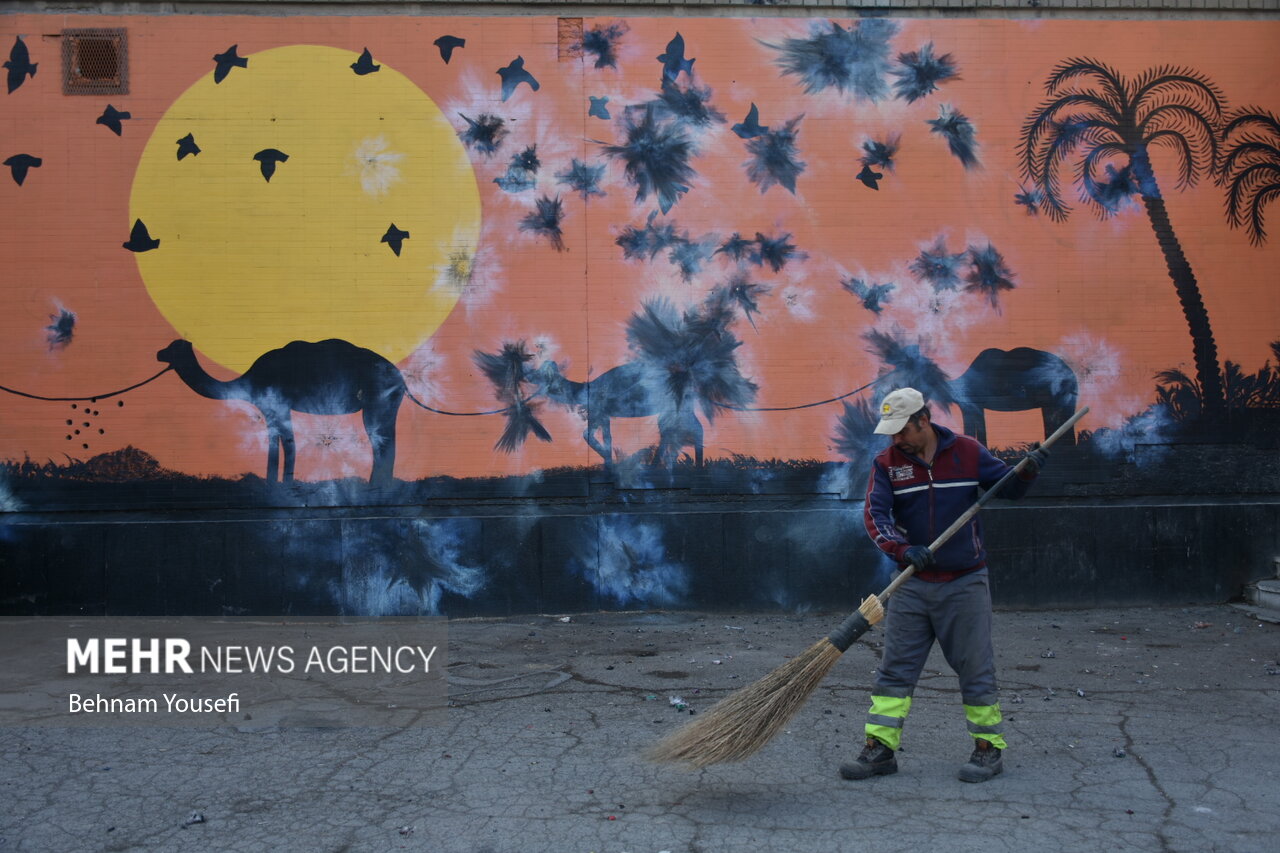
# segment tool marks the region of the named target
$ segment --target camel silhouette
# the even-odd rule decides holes
[[[695,453],[695,465],[700,468],[703,462],[703,427],[687,394],[680,404],[674,406],[668,395],[655,391],[642,366],[635,362],[624,363],[587,382],[575,382],[564,377],[557,363],[549,360],[528,373],[548,398],[577,410],[588,421],[582,437],[603,460],[607,472],[613,467],[613,447],[610,422],[615,418],[658,416],[659,444],[651,461],[661,461],[669,469],[673,468],[681,447],[692,446]]]
[[[240,377],[227,381],[215,380],[199,365],[191,343],[179,338],[157,353],[157,360],[171,365],[180,378],[195,392],[211,399],[248,401],[259,409],[268,428],[267,480],[274,483],[280,471],[280,449],[284,449],[283,482],[294,480],[295,444],[291,418],[292,412],[319,415],[339,415],[360,412],[372,449],[371,483],[384,484],[391,480],[394,468],[397,412],[407,390],[402,374],[392,363],[376,353],[339,339],[310,342],[296,341],[261,355]]]
[[[963,416],[964,432],[986,444],[985,410],[1011,412],[1041,409],[1046,437],[1068,420],[1075,411],[1078,397],[1078,382],[1074,371],[1056,354],[1020,346],[1008,351],[992,348],[982,351],[964,374],[952,381],[951,388]],[[1075,434],[1073,429],[1062,437],[1067,444],[1075,444]]]

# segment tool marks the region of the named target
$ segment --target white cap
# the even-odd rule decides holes
[[[881,406],[881,419],[874,431],[876,434],[893,435],[899,432],[905,425],[911,416],[920,411],[926,404],[921,392],[909,387],[895,390],[885,397]]]

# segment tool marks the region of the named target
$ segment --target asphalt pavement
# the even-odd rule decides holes
[[[1272,851],[1280,834],[1280,626],[1230,605],[1151,609],[997,612],[995,636],[1008,748],[1003,775],[985,784],[964,784],[954,775],[971,750],[955,678],[935,648],[917,692],[895,775],[856,783],[839,779],[837,766],[860,751],[864,715],[881,639],[877,628],[854,645],[785,731],[749,761],[697,771],[647,764],[641,750],[824,636],[845,614],[665,613],[578,614],[451,622],[448,626],[449,709],[438,724],[376,729],[263,725],[250,719],[203,727],[17,725],[0,730],[0,851],[457,851],[464,853],[723,851],[1096,851]]]

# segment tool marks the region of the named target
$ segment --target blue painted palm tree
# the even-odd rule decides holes
[[[879,420],[878,412],[868,398],[860,398],[851,403],[847,400],[842,403],[843,411],[838,419],[835,432],[831,437],[834,449],[851,462],[860,475],[869,467],[869,463],[884,446],[884,439],[873,431]]]
[[[627,339],[637,362],[647,367],[651,375],[661,379],[655,397],[662,398],[672,414],[692,403],[701,409],[708,422],[713,421],[720,408],[741,408],[755,401],[758,386],[740,373],[736,351],[742,344],[730,328],[735,318],[729,302],[713,298],[708,304],[680,311],[666,299],[656,298],[644,302],[642,310],[632,315],[627,324]]]
[[[503,349],[497,353],[489,353],[477,350],[473,354],[473,361],[493,385],[498,399],[504,404],[507,418],[506,427],[494,447],[510,454],[521,447],[530,432],[546,443],[553,439],[536,416],[537,403],[531,403],[529,397],[525,395],[524,385],[531,382],[526,364],[534,359],[534,355],[528,352],[524,341],[504,342]]]
[[[1267,205],[1280,196],[1280,122],[1274,114],[1254,107],[1247,107],[1232,114],[1222,133],[1224,154],[1218,180],[1226,189],[1228,222],[1233,228],[1245,227],[1253,244],[1259,246],[1266,241],[1263,215]]]
[[[1059,175],[1072,160],[1082,199],[1103,217],[1116,213],[1120,202],[1135,194],[1141,199],[1162,251],[1192,338],[1197,377],[1208,412],[1221,412],[1225,401],[1216,343],[1196,278],[1175,233],[1152,166],[1150,150],[1158,145],[1171,151],[1179,164],[1177,187],[1192,187],[1203,174],[1214,170],[1218,153],[1217,128],[1223,117],[1224,98],[1219,89],[1198,71],[1166,66],[1151,69],[1131,80],[1092,58],[1072,58],[1057,65],[1045,83],[1048,96],[1028,117],[1022,129],[1019,150],[1023,175],[1040,193],[1039,208],[1055,221],[1065,221],[1071,209],[1064,199]]]
[[[873,396],[878,401],[895,388],[910,387],[918,389],[927,401],[948,410],[957,403],[950,377],[923,351],[920,341],[910,342],[903,331],[897,328],[887,333],[872,328],[861,336],[868,345],[866,350],[876,356],[887,369],[882,372],[874,387]]]

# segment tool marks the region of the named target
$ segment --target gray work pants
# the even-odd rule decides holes
[[[972,706],[996,705],[997,689],[991,634],[992,619],[988,571],[984,568],[944,583],[930,583],[912,576],[897,590],[888,602],[883,656],[877,674],[873,695],[902,698],[911,696],[933,644],[937,640],[948,663],[958,676],[964,704]]]

